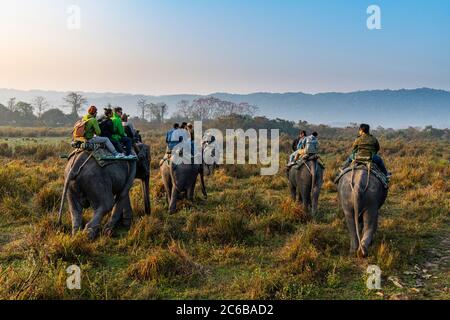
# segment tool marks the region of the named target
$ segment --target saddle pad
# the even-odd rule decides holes
[[[93,151],[89,151],[81,149],[77,149],[72,152],[68,157],[69,161],[73,156],[82,152],[85,151],[92,155],[92,158],[94,158],[98,164],[102,168],[117,162],[130,161],[137,161],[137,159],[116,159],[107,149],[101,148],[99,148]]]
[[[302,158],[296,161],[293,167],[298,170],[308,161],[311,160],[317,160],[317,162],[323,170],[325,167],[323,163],[320,158],[321,157],[316,156],[314,157]]]
[[[380,171],[376,165],[372,163],[371,168],[371,174],[372,174],[379,179],[378,180],[382,183],[384,188],[387,189],[389,188],[389,181],[387,177]],[[367,166],[364,164],[360,164],[353,166],[351,165],[343,169],[339,174],[335,180],[335,184],[338,184],[340,179],[342,178],[342,176],[351,171],[353,170],[351,169],[358,170],[367,170]]]

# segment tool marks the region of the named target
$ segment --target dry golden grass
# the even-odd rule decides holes
[[[206,179],[209,196],[205,202],[198,194],[194,202],[182,201],[176,214],[168,215],[167,203],[157,164],[164,151],[164,137],[155,131],[143,134],[152,149],[152,171],[151,182],[152,216],[144,216],[140,185],[136,184],[130,195],[135,215],[134,223],[129,231],[119,229],[112,238],[104,237],[90,243],[83,233],[70,237],[70,218],[66,208],[62,226],[56,226],[55,210],[59,203],[65,161],[58,158],[59,153],[67,153],[67,145],[45,143],[39,148],[33,140],[5,141],[0,146],[0,299],[63,299],[190,298],[309,299],[313,298],[366,299],[380,298],[365,288],[365,270],[368,264],[377,264],[382,268],[383,277],[400,276],[428,260],[430,248],[439,246],[437,236],[449,233],[450,189],[449,143],[445,140],[415,140],[414,144],[400,139],[382,139],[382,153],[393,176],[388,199],[381,211],[379,229],[367,260],[360,260],[348,254],[349,239],[333,181],[337,169],[348,153],[350,141],[339,139],[322,139],[323,157],[326,167],[319,207],[320,221],[312,221],[299,205],[290,199],[283,164],[288,155],[283,152],[279,174],[269,177],[260,177],[258,166],[222,166]],[[65,286],[65,268],[72,263],[79,264],[83,272],[83,288],[80,292],[68,291]],[[436,285],[411,298],[442,297]],[[410,295],[385,281],[385,298],[399,294]],[[84,219],[85,223],[93,212],[87,210]],[[287,147],[290,140],[283,136]]]
[[[184,280],[188,280],[193,277],[203,274],[205,271],[204,267],[199,264],[194,262],[179,242],[172,241],[166,249],[160,248],[155,250],[145,258],[131,265],[128,269],[128,275],[139,280],[152,280],[173,278],[181,276]]]

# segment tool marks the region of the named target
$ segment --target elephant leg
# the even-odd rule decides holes
[[[172,178],[169,171],[170,169],[164,164],[161,168],[161,174],[162,180],[166,194],[167,203],[170,204],[173,185],[172,182]]]
[[[176,212],[176,204],[178,196],[178,192],[176,188],[174,186],[172,189],[171,198],[169,204],[169,213],[172,214]]]
[[[96,238],[100,229],[100,225],[105,214],[106,214],[111,211],[113,207],[113,203],[112,196],[111,197],[111,201],[107,201],[107,205],[106,202],[102,204],[96,208],[94,208],[94,215],[91,220],[86,226],[86,230],[89,234],[89,238],[92,240]]]
[[[304,201],[302,197],[301,191],[299,187],[297,187],[296,190],[296,201],[301,204],[303,204],[303,200]]]
[[[348,209],[344,208],[344,212],[348,230],[349,231],[350,239],[350,252],[351,254],[355,254],[359,246],[358,242],[358,238],[356,232],[356,226],[354,218],[353,207],[352,209]]]
[[[104,232],[108,235],[112,236],[113,231],[117,226],[119,222],[122,217],[124,209],[123,203],[123,199],[114,206],[112,214],[110,219],[106,225],[104,229]]]
[[[313,186],[311,198],[312,198],[312,214],[313,216],[317,216],[320,193],[323,181],[322,178],[322,174],[318,172],[317,176],[316,177],[316,182],[314,186]]]
[[[193,201],[194,199],[194,195],[195,185],[194,187],[190,187],[187,191],[187,198],[189,201]]]
[[[304,210],[306,213],[310,213],[311,211],[311,194],[305,190],[303,190],[302,194],[304,195],[303,198],[303,204]]]
[[[123,212],[122,221],[122,225],[126,228],[130,228],[132,223],[133,217],[133,213],[130,201],[129,195],[127,195],[124,200]]]
[[[296,197],[297,193],[296,188],[292,183],[289,183],[290,192],[292,200],[295,201],[296,201]]]
[[[117,203],[114,208],[111,217],[109,221],[105,227],[105,233],[112,235],[113,231],[117,226],[122,219],[123,226],[127,227],[131,226],[132,218],[132,212],[129,195],[127,195]]]
[[[173,187],[170,175],[167,179],[163,179],[164,187],[165,187],[167,203],[170,204],[171,202],[172,192]],[[167,180],[169,181],[166,181]]]
[[[362,249],[362,253],[364,257],[367,256],[369,246],[372,244],[374,235],[376,231],[378,222],[378,214],[377,210],[371,209],[373,210],[366,210],[363,215],[363,223],[364,223],[362,235],[361,245]]]
[[[318,209],[318,205],[320,193],[320,186],[316,186],[313,188],[312,195],[312,202],[311,207],[312,215],[315,216],[317,215]]]
[[[82,230],[82,212],[83,210],[81,202],[75,194],[69,190],[67,194],[67,197],[69,205],[69,209],[71,214],[72,222],[72,234],[74,235],[78,232]]]

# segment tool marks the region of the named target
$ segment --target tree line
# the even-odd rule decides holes
[[[338,128],[325,125],[316,125],[303,121],[296,122],[283,119],[269,119],[263,116],[256,116],[258,107],[245,102],[237,103],[221,100],[215,97],[210,96],[196,99],[192,101],[182,100],[176,105],[176,110],[169,119],[168,114],[168,106],[165,102],[153,103],[144,98],[137,99],[136,105],[139,116],[132,119],[138,127],[147,130],[169,128],[173,122],[202,120],[205,128],[215,128],[224,130],[228,128],[257,129],[277,129],[290,136],[297,135],[299,130],[318,131],[322,137],[342,137],[349,138],[354,136],[358,123],[351,124],[345,128]],[[70,127],[79,119],[80,113],[88,104],[88,99],[78,92],[70,92],[63,99],[63,106],[70,108],[70,113],[66,114],[58,108],[52,107],[44,97],[40,96],[35,97],[30,103],[16,100],[16,98],[10,98],[6,105],[0,104],[0,125],[4,125],[24,127]],[[450,140],[450,129],[437,129],[427,125],[424,129],[410,127],[410,128],[397,130],[380,127],[373,129],[377,134],[389,138],[437,138]],[[106,107],[114,107],[109,102]]]
[[[14,97],[10,98],[7,103],[6,106],[0,103],[0,125],[33,126],[40,126],[57,127],[66,126],[74,123],[79,117],[79,113],[87,103],[87,99],[80,94],[75,92],[71,92],[63,98],[64,106],[70,107],[71,111],[69,114],[66,114],[58,108],[51,107],[48,101],[42,96],[37,96],[30,102],[19,101]]]
[[[258,108],[245,102],[237,103],[226,101],[210,96],[196,99],[192,101],[182,100],[177,104],[175,113],[170,118],[168,117],[169,109],[168,105],[164,102],[156,103],[150,102],[144,98],[138,99],[136,105],[140,120],[158,124],[162,124],[169,120],[174,121],[187,120],[191,121],[200,120],[210,120],[233,115],[248,116],[254,116]],[[57,108],[51,107],[49,102],[42,96],[35,97],[31,102],[17,101],[14,97],[9,99],[6,105],[0,104],[0,111],[2,115],[0,119],[0,125],[35,126],[62,127],[70,125],[79,119],[80,113],[88,104],[88,99],[81,94],[76,92],[70,92],[63,99],[63,107],[68,107],[71,111],[67,114]],[[105,107],[113,107],[110,103]]]

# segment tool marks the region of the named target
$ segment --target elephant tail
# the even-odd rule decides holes
[[[364,194],[365,190],[362,189],[361,186],[362,179],[359,179],[359,181],[357,185],[355,187],[354,182],[354,167],[352,170],[351,186],[352,188],[352,197],[354,210],[354,214],[356,233],[358,241],[358,251],[362,250],[361,235],[360,236],[359,219],[362,211],[360,205],[362,201],[362,198]],[[369,179],[369,177],[366,178]]]
[[[60,207],[59,209],[58,216],[58,225],[60,225],[62,221],[62,214],[64,206],[64,202],[66,197],[68,186],[70,179],[71,171],[72,171],[71,169],[65,180],[63,190]]]
[[[64,205],[64,203],[67,193],[68,186],[70,181],[74,179],[77,176],[74,176],[73,171],[74,167],[79,157],[78,155],[73,158],[72,163],[65,179],[62,195],[61,200],[61,202],[58,214],[58,222],[57,220],[58,225],[60,225],[62,221],[62,216]]]

